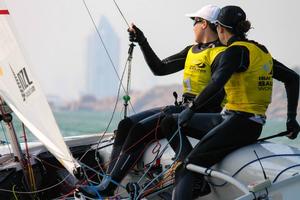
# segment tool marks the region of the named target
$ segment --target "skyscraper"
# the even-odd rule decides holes
[[[118,81],[116,73],[103,46],[99,37],[96,31],[88,38],[88,44],[87,59],[88,57],[86,80],[86,88],[85,95],[91,95],[99,99],[109,96],[113,96],[117,94]],[[104,16],[102,16],[98,28],[103,41],[116,68],[117,72],[119,68],[120,50],[120,42],[118,37],[116,33],[113,29],[108,19]]]

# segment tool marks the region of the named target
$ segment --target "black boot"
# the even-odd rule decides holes
[[[112,184],[110,184],[111,178],[112,177],[108,176],[104,178],[103,178],[100,184],[91,186],[89,185],[79,185],[78,187],[78,191],[82,193],[83,195],[91,198],[100,199],[106,197],[110,197],[114,196],[114,191],[116,188],[117,187]]]
[[[84,194],[86,196],[94,198],[99,198],[99,194],[102,197],[106,197],[113,196],[115,189],[119,186],[116,184],[119,184],[126,175],[137,159],[140,151],[136,151],[131,154],[123,153],[120,155],[113,168],[110,175],[105,176],[102,180],[100,184],[93,186],[83,185],[79,186],[78,190]]]

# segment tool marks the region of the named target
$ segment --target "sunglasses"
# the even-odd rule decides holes
[[[195,17],[193,26],[197,25],[196,24],[201,22],[205,20],[202,18],[196,18]]]

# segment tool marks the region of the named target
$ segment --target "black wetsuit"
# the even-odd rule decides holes
[[[154,75],[161,76],[171,74],[180,71],[184,69],[185,62],[188,52],[192,45],[188,46],[178,53],[164,59],[160,60],[156,55],[150,46],[148,42],[145,42],[140,46],[147,63]],[[156,108],[145,111],[131,116],[125,119],[120,121],[116,134],[115,143],[117,145],[123,145],[125,141],[132,126],[136,124],[142,120],[153,115],[161,112],[164,110],[168,110],[169,115],[174,112],[177,113],[183,109],[173,108],[178,106],[168,106],[165,108]],[[199,112],[220,112],[222,108],[221,109],[221,104],[224,97],[224,90],[219,91],[221,92],[216,93],[215,97],[211,100],[206,103],[206,105],[200,108]],[[206,49],[211,43],[206,44],[201,44],[194,46],[193,51],[197,52]],[[213,74],[219,61],[221,54],[216,57],[211,67],[212,73]],[[184,98],[188,101],[193,100],[194,96],[187,94],[183,94]],[[219,41],[213,42],[216,46],[220,46]]]
[[[198,138],[202,138],[198,144],[193,149],[187,145],[182,145],[181,159],[185,157],[184,164],[177,168],[175,178],[175,186],[174,199],[193,199],[193,193],[191,189],[196,179],[203,179],[202,177],[190,171],[185,168],[186,164],[191,163],[206,167],[210,167],[220,161],[225,155],[242,146],[255,142],[261,133],[263,124],[254,121],[250,119],[254,115],[250,113],[238,112],[225,112],[224,115],[216,114],[195,113],[190,120],[185,129],[198,131]],[[220,65],[212,76],[212,81],[194,101],[193,109],[198,108],[205,104],[210,98],[214,94],[224,87],[225,83],[229,80],[232,74],[246,71],[249,65],[249,51],[246,47],[236,45],[227,48],[220,59]],[[288,116],[296,116],[299,93],[299,75],[293,71],[289,69],[279,62],[273,59],[273,78],[278,80],[284,82],[286,88],[288,101]],[[166,117],[162,122],[161,127],[168,138],[174,133],[177,128],[176,122],[178,115]],[[185,130],[183,128],[181,137],[183,142],[187,141]],[[178,149],[179,142],[177,137],[176,142],[173,142],[173,148]],[[234,37],[227,42],[230,44],[241,39]],[[264,47],[256,43],[261,49],[266,50]],[[207,188],[203,180],[203,184],[202,189]]]
[[[160,124],[161,120],[167,115],[175,113],[180,113],[186,106],[177,106],[171,105],[163,108],[157,108],[145,111],[131,116],[123,120],[119,123],[114,144],[110,163],[108,169],[107,174],[110,174],[113,180],[120,182],[142,154],[148,144],[164,137],[165,136],[161,133]],[[184,69],[186,59],[189,49],[193,46],[188,46],[182,51],[163,60],[160,60],[156,55],[146,40],[140,46],[146,61],[153,73],[154,74],[160,76],[171,74]],[[224,90],[220,90],[215,96],[214,98],[209,101],[203,106],[196,109],[195,112],[216,113],[221,112],[221,104],[224,97]],[[210,48],[212,43],[216,46],[221,46],[219,40],[211,43],[194,45],[193,48],[193,52],[199,52],[205,49]],[[213,74],[218,64],[221,53],[215,58],[211,68]],[[192,100],[195,96],[188,94],[184,94],[183,98],[188,101]],[[114,189],[113,183],[108,187],[108,191]]]

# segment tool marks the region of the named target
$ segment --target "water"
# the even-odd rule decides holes
[[[112,113],[110,112],[83,111],[61,111],[59,112],[54,112],[54,116],[56,120],[61,132],[63,136],[69,136],[90,134],[104,132],[108,126]],[[22,125],[18,118],[14,116],[13,119],[14,126],[18,135],[20,142],[24,142],[23,136]],[[108,132],[112,132],[116,128],[118,123],[123,117],[120,113],[115,113],[111,124],[108,129]],[[0,128],[0,138],[2,141],[6,141],[5,133],[6,131],[3,122],[1,122],[2,128]],[[35,141],[37,140],[33,134],[26,128],[26,133],[28,141]]]
[[[76,111],[72,112],[68,111],[69,112],[55,112],[54,114],[58,124],[64,136],[70,136],[83,134],[87,134],[103,132],[107,127],[109,123],[112,113],[108,112],[83,111]],[[116,129],[118,123],[122,118],[121,114],[119,113],[115,113],[114,116],[113,120],[110,126],[109,127],[108,132],[110,132]]]
[[[267,122],[264,126],[263,131],[261,137],[264,137],[274,135],[283,131],[286,131],[286,121],[282,119],[280,120],[268,120]],[[300,133],[297,139],[293,140],[289,139],[286,137],[279,137],[269,140],[270,141],[274,141],[272,142],[287,144],[291,146],[293,146],[300,147]],[[300,122],[299,117],[297,119],[298,122]]]
[[[107,127],[110,118],[112,113],[110,112],[83,111],[61,111],[59,112],[55,112],[54,115],[61,131],[64,136],[69,136],[89,134],[103,132]],[[285,131],[285,120],[269,120],[264,127],[262,135],[264,137],[276,134],[280,132]],[[291,140],[286,137],[280,137],[269,140],[275,142],[287,144],[294,146],[300,147],[300,135],[297,139]],[[115,113],[114,118],[107,132],[111,132],[116,129],[118,123],[123,117],[121,113]],[[22,134],[22,128],[21,124],[17,119],[17,117],[14,117],[14,124],[19,136],[21,142],[23,141]],[[27,129],[26,131],[29,141],[35,141],[37,140]],[[6,141],[3,131],[0,127],[0,138],[2,141]]]

